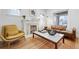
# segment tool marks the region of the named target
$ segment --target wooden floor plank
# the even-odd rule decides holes
[[[54,46],[54,44],[42,38],[38,37],[35,36],[35,38],[29,37],[29,38],[25,39],[24,38],[21,41],[19,41],[12,44],[11,46],[11,49],[54,49],[55,46]],[[72,41],[72,40],[68,39],[65,38],[65,43],[63,44],[63,42],[62,41],[60,43],[58,43],[58,47],[59,49],[79,49],[79,39],[75,39],[76,41]],[[2,47],[0,47],[1,49],[6,49],[7,48],[7,46],[2,46]],[[1,46],[1,44],[0,45]],[[1,43],[1,42],[0,42]]]

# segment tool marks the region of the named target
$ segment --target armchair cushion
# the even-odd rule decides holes
[[[19,32],[16,26],[17,25],[9,25],[5,26],[5,30],[4,28],[5,33],[7,36],[11,36],[17,34]]]
[[[16,38],[23,36],[24,36],[24,33],[23,32],[19,32],[18,34],[11,36],[6,36],[5,38],[8,40]]]

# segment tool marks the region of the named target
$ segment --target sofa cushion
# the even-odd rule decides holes
[[[58,30],[66,30],[66,27],[59,25],[53,25],[52,24],[51,29]]]

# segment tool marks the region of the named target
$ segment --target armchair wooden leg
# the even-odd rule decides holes
[[[10,42],[7,42],[7,45],[9,49],[10,47]]]

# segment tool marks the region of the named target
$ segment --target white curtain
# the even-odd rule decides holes
[[[40,18],[39,25],[39,30],[42,30],[45,26],[45,16],[41,15],[40,14],[39,20]]]

